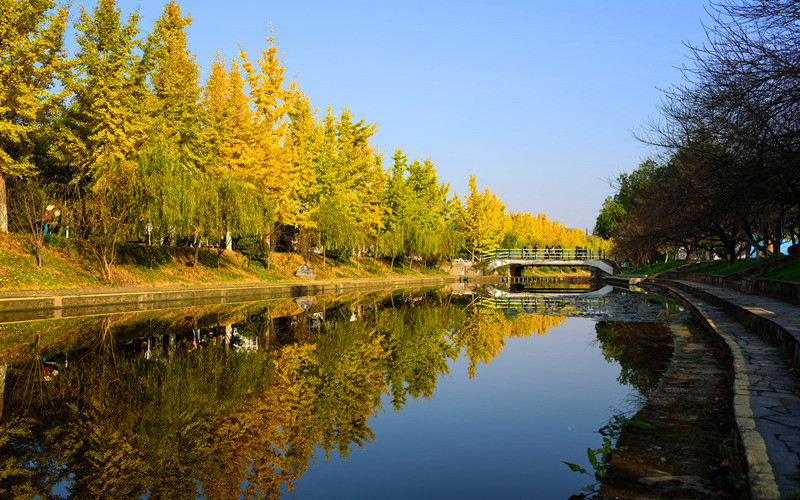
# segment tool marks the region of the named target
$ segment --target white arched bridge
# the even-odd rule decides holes
[[[481,253],[480,260],[487,263],[487,267],[489,271],[509,265],[512,276],[520,276],[524,267],[541,266],[561,266],[565,267],[586,266],[608,275],[613,275],[617,273],[618,269],[614,262],[606,258],[603,250],[548,248],[544,249],[498,249]]]

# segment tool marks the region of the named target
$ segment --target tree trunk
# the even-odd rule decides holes
[[[220,268],[220,261],[223,254],[226,249],[227,244],[230,240],[229,239],[230,233],[226,232],[223,238],[225,238],[225,241],[221,241],[218,249],[216,258],[214,266],[216,268]]]
[[[726,242],[723,244],[727,255],[729,264],[735,263],[737,258],[736,247],[736,242]]]
[[[111,264],[109,261],[106,250],[102,250],[101,257],[101,263],[102,267],[103,279],[108,283],[112,283]]]
[[[2,364],[0,367],[0,418],[2,418],[3,408],[4,404],[5,388],[5,381],[8,364]]]
[[[6,180],[4,174],[0,171],[0,233],[8,233],[8,216],[7,197]]]

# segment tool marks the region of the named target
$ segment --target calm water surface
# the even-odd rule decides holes
[[[512,293],[490,287],[478,290],[416,290],[296,299],[0,325],[0,380],[4,380],[0,434],[0,460],[7,466],[0,478],[0,495],[81,498],[195,498],[283,497],[310,498],[567,498],[592,481],[569,470],[561,461],[575,462],[589,469],[585,449],[599,447],[603,438],[596,432],[614,414],[634,409],[654,388],[671,354],[667,322],[683,319],[673,308],[639,295],[604,291],[574,295],[516,287]]]

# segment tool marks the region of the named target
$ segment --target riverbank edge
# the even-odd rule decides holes
[[[650,280],[643,284],[646,288],[679,301],[699,319],[705,327],[720,339],[730,354],[732,361],[731,366],[733,378],[732,386],[733,394],[733,415],[747,468],[748,481],[752,498],[775,499],[780,498],[778,483],[767,454],[767,448],[764,438],[756,429],[750,400],[749,379],[742,350],[737,342],[713,321],[706,310],[699,305],[688,292],[681,290],[668,281],[657,282]]]
[[[242,298],[251,297],[265,298],[288,297],[357,291],[362,289],[391,288],[410,286],[424,286],[455,283],[462,280],[463,276],[439,275],[427,276],[350,279],[292,282],[264,282],[236,284],[177,287],[147,287],[105,290],[101,291],[45,290],[0,294],[0,313],[85,307],[90,307],[175,301]]]

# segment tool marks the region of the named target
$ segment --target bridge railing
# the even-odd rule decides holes
[[[573,248],[569,249],[558,248],[544,249],[536,248],[538,249],[497,249],[482,253],[480,259],[483,261],[512,259],[517,260],[591,260],[602,259],[604,256],[602,250],[578,249]]]
[[[595,313],[599,311],[600,306],[607,303],[611,300],[607,297],[586,297],[581,294],[574,294],[574,296],[540,297],[485,297],[480,299],[479,303],[481,306],[496,309],[524,310],[530,312],[541,310],[555,309],[562,314],[570,316],[575,316],[579,313]],[[568,309],[564,309],[565,306],[572,306]]]

